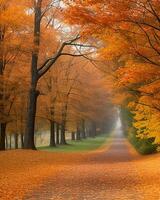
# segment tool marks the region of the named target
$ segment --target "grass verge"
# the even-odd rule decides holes
[[[110,134],[104,134],[99,136],[98,136],[94,138],[90,138],[79,140],[81,141],[72,141],[68,140],[67,143],[69,145],[59,145],[56,147],[52,147],[46,146],[42,147],[38,147],[38,150],[48,151],[55,152],[80,152],[91,151],[95,150],[99,148],[107,142],[107,139],[109,142]]]

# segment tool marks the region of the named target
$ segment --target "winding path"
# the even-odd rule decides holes
[[[25,200],[120,200],[149,200],[153,199],[156,200],[160,200],[160,165],[159,160],[157,163],[156,158],[152,160],[148,157],[143,158],[137,154],[127,142],[120,134],[114,138],[112,143],[108,149],[107,148],[101,151],[86,154],[79,163],[74,162],[70,164],[69,163],[60,168],[58,173],[52,177],[47,180],[43,185],[32,192],[32,193],[25,197]],[[72,157],[76,161],[78,154]]]

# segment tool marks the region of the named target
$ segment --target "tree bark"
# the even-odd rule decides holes
[[[5,150],[5,142],[6,128],[6,123],[1,123],[0,126],[0,133],[1,131],[0,140],[0,150]]]
[[[16,132],[14,135],[15,145],[15,149],[18,149],[18,134]]]
[[[10,133],[9,137],[10,145],[9,147],[11,150],[12,146],[12,135]]]
[[[95,137],[96,135],[96,123],[93,121],[92,121],[90,126],[89,129],[89,137]]]
[[[24,147],[25,149],[29,149],[36,150],[35,144],[34,141],[35,122],[36,111],[37,101],[37,100],[39,93],[40,92],[36,91],[36,87],[35,87],[31,89],[30,88],[29,101],[28,113],[27,124],[26,131],[24,139]]]
[[[79,127],[77,127],[76,140],[81,140],[80,131]]]
[[[8,149],[8,137],[6,133],[5,135],[6,145],[6,149]]]
[[[6,124],[7,126],[6,122],[0,122],[0,150],[5,150],[6,147],[5,142],[6,128]],[[3,104],[4,98],[3,100],[4,95],[3,80],[3,78],[1,84],[0,82],[2,89],[1,88],[0,99],[0,109],[3,116],[4,110],[4,102]],[[0,76],[3,76],[3,63],[0,58]]]
[[[4,109],[3,98],[4,94],[3,91],[4,93],[3,82],[3,77],[5,65],[4,60],[4,49],[2,48],[0,52],[0,77],[1,75],[0,79],[2,76],[2,82],[0,84],[1,84],[0,103],[0,109],[3,116]],[[0,150],[5,150],[5,137],[6,127],[6,123],[0,122]],[[3,43],[5,34],[5,27],[1,26],[0,29],[0,43],[4,44]]]
[[[71,135],[71,140],[75,141],[74,140],[76,139],[75,134],[75,132],[72,132]]]
[[[92,137],[92,131],[90,127],[89,126],[88,135],[90,137]]]
[[[81,131],[82,135],[82,138],[85,139],[86,138],[85,127],[85,121],[83,119],[81,125],[82,133]]]
[[[24,139],[24,148],[27,149],[31,149],[35,150],[36,149],[34,141],[35,122],[36,110],[37,100],[39,93],[38,89],[37,91],[36,89],[38,81],[38,64],[39,52],[40,40],[41,22],[41,6],[42,0],[38,0],[36,3],[34,10],[35,14],[34,19],[34,48],[32,53],[31,70],[31,82],[29,94],[28,114],[27,118],[26,129],[26,133]]]
[[[93,120],[92,125],[92,137],[95,137],[96,135],[96,124]]]
[[[61,135],[60,144],[63,145],[68,144],[66,143],[65,132],[65,122],[63,122],[61,126]]]
[[[55,122],[54,121],[50,121],[50,145],[51,147],[55,147],[56,146],[55,137]]]
[[[23,150],[24,146],[24,135],[23,134],[20,135],[21,137],[20,136],[21,140],[21,147]]]
[[[56,144],[59,144],[60,143],[59,138],[59,125],[60,124],[56,123]]]

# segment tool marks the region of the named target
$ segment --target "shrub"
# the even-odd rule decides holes
[[[121,113],[121,116],[122,124],[127,124],[127,128],[123,126],[125,136],[127,137],[130,142],[140,154],[146,155],[147,154],[151,154],[157,152],[157,145],[153,144],[154,139],[150,138],[151,139],[141,139],[136,136],[136,130],[132,125],[133,120],[132,116],[133,116],[127,109],[123,109]]]

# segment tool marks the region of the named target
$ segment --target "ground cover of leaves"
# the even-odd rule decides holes
[[[128,200],[160,200],[160,155],[141,156],[137,154],[124,138],[115,138],[109,148],[105,147],[97,151],[85,153],[53,153],[47,152],[19,150],[4,152],[0,152],[0,199],[3,200],[79,200],[113,200],[117,199]]]

